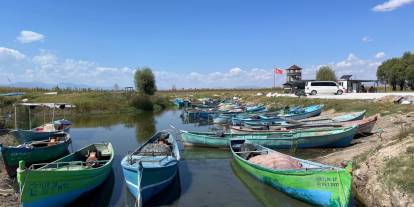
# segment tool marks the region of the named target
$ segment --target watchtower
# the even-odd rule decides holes
[[[290,66],[287,70],[286,68],[287,73],[285,74],[287,74],[286,81],[287,83],[295,81],[302,80],[302,68],[296,65],[294,65]]]

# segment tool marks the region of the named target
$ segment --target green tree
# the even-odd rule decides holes
[[[317,72],[316,76],[316,80],[321,81],[336,81],[337,78],[336,77],[334,70],[333,70],[328,66],[321,66]]]
[[[134,76],[135,86],[138,92],[148,95],[152,95],[157,91],[155,79],[154,75],[152,71],[149,67],[145,67],[140,69],[139,69],[136,71]]]

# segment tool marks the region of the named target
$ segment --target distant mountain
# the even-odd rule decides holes
[[[35,81],[31,81],[33,82],[17,82],[10,85],[2,85],[5,86],[9,86],[25,88],[34,88],[38,87],[39,88],[43,88],[50,89],[57,86],[60,88],[98,88],[109,89],[112,87],[106,87],[108,86],[102,87],[96,86],[92,86],[85,84],[81,84],[65,82],[56,84],[47,83]]]

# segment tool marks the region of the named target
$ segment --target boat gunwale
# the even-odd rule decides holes
[[[111,165],[114,159],[114,155],[115,153],[112,145],[109,141],[108,143],[94,143],[86,146],[78,150],[52,162],[48,163],[43,163],[33,164],[29,167],[24,170],[26,172],[34,173],[39,172],[63,172],[72,173],[84,171],[97,171],[105,168],[109,165]],[[62,163],[70,163],[68,164],[75,163],[84,163],[84,161],[77,161],[61,162],[59,161],[69,156],[71,156],[80,151],[86,149],[91,146],[94,145],[103,145],[105,144],[109,149],[110,147],[111,156],[109,160],[102,160],[97,162],[105,162],[105,164],[101,166],[94,168],[85,168],[73,170],[74,169],[64,171],[50,170],[51,169],[57,169],[57,167],[52,167],[48,168],[48,165],[52,165]],[[32,166],[41,165],[44,164],[44,166],[34,169],[33,170]]]
[[[268,172],[273,173],[288,175],[300,176],[318,173],[325,172],[330,172],[347,171],[345,170],[347,169],[334,166],[322,164],[323,163],[318,163],[298,158],[282,153],[283,154],[288,156],[291,158],[301,162],[313,165],[321,166],[325,166],[324,167],[318,168],[301,168],[300,170],[294,169],[273,169],[265,167],[264,166],[253,163],[248,160],[245,159],[236,153],[233,149],[232,143],[231,145],[230,143],[230,148],[233,155],[234,156],[239,160],[246,163],[251,166],[257,169]],[[272,151],[277,152],[277,151],[266,147],[251,143],[252,144],[256,146],[259,146],[266,150],[268,153]]]

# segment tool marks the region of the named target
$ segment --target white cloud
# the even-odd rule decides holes
[[[40,51],[42,52],[40,54],[33,57],[32,59],[33,63],[39,65],[41,68],[46,69],[55,67],[58,64],[58,60],[56,56],[52,53],[44,51]]]
[[[243,71],[239,68],[238,67],[230,69],[230,74],[234,76],[236,76],[241,75],[239,74]]]
[[[17,40],[21,43],[26,44],[24,43],[29,43],[39,41],[41,41],[45,39],[45,36],[42,34],[31,31],[29,31],[23,30],[22,32],[21,30],[19,37],[18,35]]]
[[[0,47],[0,60],[10,60],[8,59],[19,60],[23,59],[27,56],[22,53],[14,49],[7,48],[3,47]]]
[[[361,40],[362,42],[367,43],[367,42],[371,42],[374,40],[372,38],[368,36],[364,36]]]
[[[388,0],[388,1],[381,4],[377,5],[371,9],[374,11],[379,12],[385,12],[394,10],[405,5],[406,5],[410,4],[414,2],[414,0]]]
[[[303,75],[304,79],[314,79],[316,75],[317,70],[322,66],[329,66],[333,68],[338,78],[343,75],[353,75],[353,79],[376,79],[376,73],[377,67],[382,63],[378,59],[380,58],[364,59],[360,58],[353,53],[350,53],[345,59],[340,61],[334,62],[327,64],[314,65],[308,68],[304,69],[304,73]],[[384,55],[385,57],[385,52]]]
[[[226,71],[220,71],[204,73],[195,72],[187,73],[179,73],[164,71],[155,71],[155,75],[158,86],[158,88],[169,89],[174,85],[178,88],[225,88],[268,87],[273,87],[273,69],[269,68],[270,69],[251,68],[253,69],[242,69],[238,67],[234,67]],[[285,76],[281,75],[276,75],[276,84],[280,86],[285,80]]]
[[[378,52],[375,56],[375,58],[380,59],[385,57],[385,52]]]

